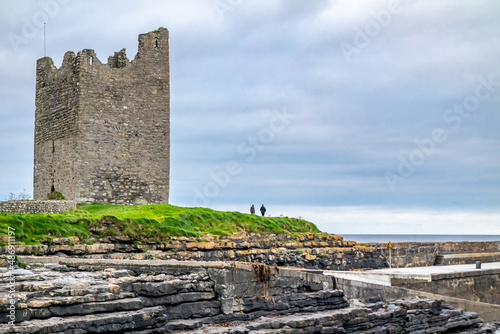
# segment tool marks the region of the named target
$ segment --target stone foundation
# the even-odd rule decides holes
[[[415,267],[439,265],[462,264],[472,264],[479,260],[486,262],[494,262],[500,260],[500,241],[473,241],[471,242],[406,242],[392,243],[392,267]],[[389,252],[387,248],[387,243],[370,243],[365,245],[367,245],[375,248],[382,252],[387,259],[389,258]]]

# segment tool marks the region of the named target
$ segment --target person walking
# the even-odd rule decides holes
[[[260,207],[260,211],[263,217],[265,215],[266,209],[262,203],[261,209]]]
[[[255,214],[255,208],[253,203],[250,209],[250,213],[252,214]]]

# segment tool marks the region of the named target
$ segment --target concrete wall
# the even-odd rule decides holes
[[[431,274],[431,281],[391,278],[391,285],[421,291],[442,295],[470,300],[475,301],[479,301],[494,304],[500,304],[500,292],[497,290],[500,285],[500,269],[492,269],[484,270],[468,271],[445,274]]]
[[[37,83],[35,125],[35,136],[34,199],[44,199],[53,190],[61,192],[65,198],[79,202],[92,202],[126,204],[167,203],[169,194],[170,120],[169,49],[167,29],[161,28],[156,31],[140,35],[138,53],[133,61],[128,60],[124,49],[109,58],[107,64],[102,64],[92,49],[81,50],[76,56],[73,52],[66,53],[61,68],[57,69],[50,58],[41,58],[37,64]]]
[[[60,212],[75,210],[76,208],[76,201],[61,201],[53,200],[51,201],[10,201],[0,202],[0,213],[17,214],[26,214],[49,213],[62,213]]]
[[[471,242],[410,242],[392,243],[392,267],[410,267],[431,266],[435,265],[440,256],[450,254],[463,254],[486,253],[496,253],[500,252],[500,241],[475,241]],[[387,243],[370,243],[369,245],[378,249],[384,254],[387,259],[389,258],[389,251],[387,248]],[[450,261],[445,264],[457,264],[474,263],[476,259],[474,256],[468,259],[456,262]]]

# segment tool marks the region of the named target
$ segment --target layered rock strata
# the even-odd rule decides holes
[[[380,250],[369,246],[359,246],[353,241],[345,241],[338,235],[308,233],[295,237],[288,235],[276,235],[244,234],[220,237],[208,235],[201,238],[173,237],[163,243],[142,243],[125,238],[109,237],[104,238],[97,243],[83,243],[79,238],[69,238],[49,240],[41,240],[41,245],[16,246],[16,255],[37,255],[80,256],[90,258],[119,259],[152,259],[190,261],[232,261],[264,263],[271,266],[283,266],[316,269],[345,270],[375,268],[383,268],[387,266],[386,259]],[[0,247],[0,254],[8,254],[8,247]]]
[[[435,300],[411,300],[349,305],[342,291],[336,289],[334,278],[317,273],[283,268],[274,268],[259,264],[162,261],[138,261],[67,259],[58,264],[46,264],[26,270],[19,269],[2,274],[0,278],[0,316],[1,320],[0,333],[247,333],[415,333],[488,332],[488,328],[480,328],[482,321],[476,314],[454,309]],[[7,298],[7,285],[15,280],[15,310],[13,316],[10,310],[11,301]]]

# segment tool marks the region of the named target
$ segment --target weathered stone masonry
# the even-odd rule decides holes
[[[0,202],[0,213],[17,214],[17,213],[24,214],[49,213],[59,213],[76,209],[76,201],[68,201],[48,200],[46,201],[8,201]]]
[[[34,182],[34,199],[44,200],[51,191],[61,192],[66,199],[82,202],[95,202],[125,204],[167,203],[169,192],[169,144],[170,140],[169,119],[169,58],[168,29],[162,28],[155,31],[140,35],[137,55],[133,61],[128,60],[124,49],[109,58],[107,64],[101,63],[92,49],[81,50],[76,56],[73,52],[66,52],[61,68],[57,69],[48,56],[37,61],[37,73],[35,129]]]

